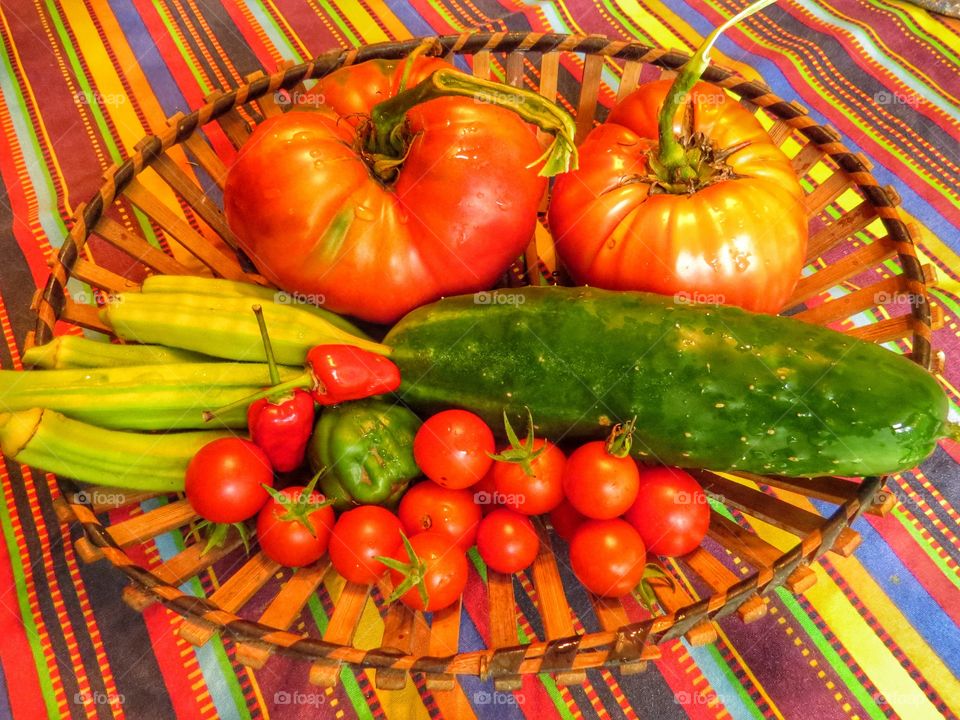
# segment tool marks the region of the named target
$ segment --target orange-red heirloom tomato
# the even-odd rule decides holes
[[[397,97],[407,63],[376,61],[343,68],[328,76],[310,95],[327,103],[315,109],[297,108],[261,123],[241,150],[226,179],[224,202],[227,219],[240,244],[261,273],[286,291],[301,294],[329,309],[379,323],[393,322],[412,308],[446,295],[488,289],[531,240],[546,179],[541,175],[543,150],[533,127],[511,109],[510,89],[482,88],[468,97],[470,79],[437,59],[415,58],[404,86],[410,93],[418,80],[445,76],[446,89],[415,97],[403,93],[390,106],[374,105]],[[550,116],[556,109],[542,107],[535,111]]]
[[[799,277],[806,251],[808,223],[801,201],[802,190],[789,161],[749,111],[716,86],[697,82],[672,125],[683,154],[678,162],[690,169],[682,179],[658,166],[658,118],[673,81],[666,79],[644,84],[613,109],[605,123],[593,130],[580,147],[580,169],[558,176],[549,206],[549,222],[562,262],[577,282],[610,289],[641,290],[677,296],[678,301],[737,305],[757,312],[777,313],[790,296]]]

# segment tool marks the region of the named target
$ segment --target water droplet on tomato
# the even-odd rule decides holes
[[[305,141],[311,139],[311,134],[304,131],[296,133],[293,137],[293,139],[299,141]]]
[[[309,151],[309,155],[313,158],[317,158],[321,157],[322,153],[320,150],[315,148]]]
[[[314,167],[318,169],[319,169],[323,168],[325,164],[324,160],[319,159],[314,161]]]
[[[360,219],[370,221],[374,220],[374,215],[371,209],[367,207],[362,205],[358,205],[355,209],[355,216]]]
[[[615,239],[614,238],[610,238],[606,243],[606,247],[611,250],[615,249],[616,245],[617,244]]]

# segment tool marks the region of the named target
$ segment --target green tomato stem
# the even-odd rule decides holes
[[[626,457],[629,453],[632,445],[632,441],[636,420],[636,416],[623,424],[617,424],[611,432],[606,445],[606,452],[611,455],[620,458]]]
[[[658,118],[659,140],[658,164],[667,177],[662,179],[672,182],[695,179],[696,174],[687,161],[685,149],[674,133],[673,127],[676,114],[684,105],[693,87],[700,79],[710,62],[709,55],[714,45],[722,33],[745,18],[774,3],[777,0],[758,0],[714,29],[705,39],[698,49],[684,65],[675,79],[668,93]]]
[[[277,398],[298,389],[312,390],[316,384],[316,380],[312,372],[307,371],[288,381],[269,387],[222,407],[211,410],[204,410],[202,414],[204,422],[209,422],[238,408],[245,407],[262,398]]]
[[[548,177],[577,168],[578,157],[574,139],[576,130],[573,119],[557,105],[534,92],[466,75],[453,69],[440,69],[414,87],[376,105],[372,110],[371,115],[374,130],[369,148],[376,154],[400,158],[405,154],[406,144],[402,136],[404,120],[408,111],[418,105],[440,97],[458,96],[472,98],[477,102],[495,105],[511,110],[525,120],[554,135],[554,139],[547,151],[530,166],[545,161],[538,174]]]
[[[273,386],[279,385],[281,381],[277,364],[267,328],[261,305],[257,304],[252,306],[253,311],[256,316],[260,332],[268,367],[270,379],[270,384]]]

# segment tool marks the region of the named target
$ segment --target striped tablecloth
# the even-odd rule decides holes
[[[960,620],[958,516],[960,505],[960,447],[946,444],[919,470],[893,478],[892,487],[902,502],[892,514],[858,521],[863,544],[852,559],[830,556],[816,567],[818,583],[801,597],[775,592],[768,617],[749,626],[727,619],[716,646],[692,648],[680,640],[666,644],[662,660],[639,676],[593,671],[584,687],[558,687],[549,679],[530,678],[516,695],[496,696],[480,681],[467,681],[456,698],[433,696],[420,682],[398,692],[376,691],[367,674],[344,671],[342,685],[328,693],[308,685],[305,665],[280,659],[253,673],[235,661],[233,645],[215,638],[199,650],[177,638],[178,619],[157,605],[139,616],[121,603],[122,577],[104,565],[83,566],[65,536],[78,531],[59,524],[50,509],[57,491],[47,476],[6,463],[2,480],[0,576],[0,717],[234,718],[261,717],[519,718],[592,717],[935,718],[960,713]],[[597,33],[689,49],[716,24],[744,5],[743,0],[415,0],[251,0],[3,0],[0,10],[0,321],[6,341],[0,353],[3,368],[18,367],[34,288],[43,281],[74,207],[95,192],[102,170],[121,159],[143,135],[173,113],[197,106],[213,89],[236,84],[251,71],[307,58],[334,47],[477,29]],[[960,371],[957,322],[960,209],[960,24],[895,0],[782,1],[720,41],[718,59],[747,73],[759,72],[778,94],[810,107],[815,118],[838,128],[846,144],[870,157],[880,182],[894,186],[917,229],[921,259],[938,267],[941,287],[933,292],[947,319],[934,344],[949,354],[945,383],[955,401]],[[481,602],[472,590],[466,597],[463,642],[476,646],[488,630]],[[310,606],[309,621],[322,628],[333,605],[325,589]],[[166,539],[145,551],[155,560],[176,551]],[[375,611],[365,619],[365,634],[375,635],[381,620]],[[208,592],[218,579],[205,576],[193,589]],[[769,541],[782,546],[791,538],[768,533]],[[531,601],[523,599],[521,612],[532,614]]]

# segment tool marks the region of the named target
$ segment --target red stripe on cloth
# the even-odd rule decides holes
[[[13,598],[14,593],[8,593],[0,602],[0,661],[8,685],[8,699],[13,717],[24,718],[39,718],[45,716],[47,712],[40,688],[36,665],[27,659],[32,657],[32,652],[21,617],[20,608]],[[14,589],[14,581],[11,563],[7,552],[0,552],[0,588]],[[16,692],[9,692],[12,683]]]
[[[11,142],[0,145],[0,178],[5,186],[13,217],[12,228],[14,238],[27,262],[36,287],[43,287],[49,272],[46,259],[51,252],[49,244],[38,242],[42,234],[36,236],[25,220],[30,217],[31,207],[36,214],[36,196],[26,170],[26,165],[19,144]],[[10,115],[2,94],[0,94],[0,128],[4,137],[9,140],[15,138]]]

